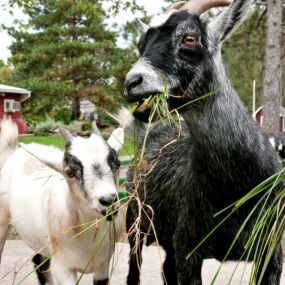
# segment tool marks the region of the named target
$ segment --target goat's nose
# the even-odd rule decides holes
[[[117,195],[115,194],[111,194],[100,198],[99,201],[101,204],[102,205],[105,207],[111,206],[113,203],[117,202]]]
[[[131,76],[127,76],[126,80],[125,81],[125,90],[126,96],[132,94],[132,90],[136,88],[137,87],[142,84],[143,80],[143,78],[142,74],[135,74]]]

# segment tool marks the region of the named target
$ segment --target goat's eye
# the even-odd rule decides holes
[[[193,36],[188,35],[184,37],[183,40],[183,44],[188,45],[186,46],[191,46],[196,45],[197,41],[197,38]]]
[[[68,170],[67,169],[66,174],[68,178],[72,178],[76,175],[72,172],[74,171]]]

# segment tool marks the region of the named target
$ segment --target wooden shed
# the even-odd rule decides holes
[[[26,132],[26,124],[24,120],[22,119],[21,114],[21,103],[29,98],[31,94],[31,92],[25,89],[0,84],[0,119],[3,119],[4,115],[7,115],[13,118],[17,125],[18,126],[19,134],[25,134]]]
[[[279,124],[279,131],[285,133],[285,108],[281,106],[280,107]],[[263,124],[263,106],[260,106],[253,115],[253,117],[256,121],[262,128]]]

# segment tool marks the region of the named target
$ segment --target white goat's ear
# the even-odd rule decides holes
[[[33,156],[44,164],[58,172],[62,173],[63,169],[63,159],[64,153],[60,150],[50,146],[46,146],[34,143],[28,144],[19,143],[23,150],[24,150],[28,153]]]
[[[232,4],[222,13],[214,20],[208,25],[209,34],[210,38],[214,41],[214,44],[218,44],[219,42],[223,42],[231,36],[244,20],[250,8],[251,0],[234,0]]]
[[[124,143],[124,129],[122,128],[118,128],[114,130],[110,136],[107,142],[111,148],[112,147],[116,152],[119,152],[122,147]]]
[[[69,147],[71,145],[72,141],[74,138],[72,134],[67,130],[62,128],[61,129],[60,127],[59,132],[63,137],[65,142],[65,148]]]

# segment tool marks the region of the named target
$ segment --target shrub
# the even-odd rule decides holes
[[[72,121],[69,125],[65,125],[64,128],[68,129],[70,132],[75,133],[79,133],[77,132],[81,131],[82,127],[82,123],[78,121]]]
[[[39,123],[35,128],[35,134],[41,136],[47,135],[53,132],[54,132],[59,128],[65,127],[63,123],[64,122],[57,122],[52,118],[48,116],[47,116],[45,121]]]
[[[24,118],[26,122],[28,127],[31,128],[33,128],[37,126],[39,122],[37,117],[35,116],[29,115],[25,115]]]
[[[82,120],[82,124],[81,127],[82,131],[90,131],[92,128],[92,122],[89,120],[84,120],[83,122]]]
[[[66,107],[61,107],[63,108],[58,108],[53,111],[54,115],[54,117],[55,121],[59,121],[64,123],[65,125],[69,125],[72,121],[72,112],[70,108]]]
[[[114,120],[107,114],[105,109],[100,107],[97,107],[96,111],[98,115],[98,119],[103,122],[110,125],[114,125]]]

